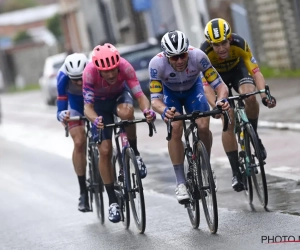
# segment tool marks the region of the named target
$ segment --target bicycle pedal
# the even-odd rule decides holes
[[[190,204],[190,200],[189,199],[185,199],[185,200],[178,201],[179,204],[183,205],[187,206],[186,205]]]

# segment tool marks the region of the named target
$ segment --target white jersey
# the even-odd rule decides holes
[[[188,60],[188,64],[186,68],[183,72],[178,72],[173,69],[163,51],[152,58],[149,64],[150,86],[151,97],[158,98],[162,98],[163,92],[163,87],[165,86],[173,91],[180,92],[189,90],[195,83],[199,82],[199,76],[201,80],[203,74],[209,84],[215,89],[218,86],[223,82],[221,77],[213,67],[210,61],[206,55],[203,51],[195,47],[189,46],[188,54],[189,56]]]

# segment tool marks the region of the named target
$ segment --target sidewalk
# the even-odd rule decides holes
[[[257,95],[257,99],[259,103],[260,107],[260,111],[259,120],[258,126],[262,128],[287,129],[291,130],[300,131],[300,79],[267,79],[266,82],[270,87],[271,95],[275,97],[278,105],[274,108],[270,109],[266,107],[262,104],[261,99],[259,95]],[[219,124],[221,120],[211,119],[211,123]],[[144,118],[141,112],[136,113],[136,118]],[[161,121],[160,117],[158,117],[158,121]]]
[[[283,129],[300,130],[300,79],[267,79],[266,82],[270,87],[271,95],[275,97],[277,101],[277,105],[275,108],[271,109],[266,108],[261,102],[259,97],[256,97],[260,104],[259,127],[265,127]]]

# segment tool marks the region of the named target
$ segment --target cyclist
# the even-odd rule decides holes
[[[74,53],[67,56],[57,75],[57,90],[58,94],[57,101],[57,119],[65,124],[70,116],[83,115],[82,77],[82,74],[84,69],[88,62],[87,57],[81,53]],[[69,127],[70,133],[74,143],[74,147],[72,157],[73,165],[78,178],[80,189],[80,195],[78,209],[79,211],[84,212],[90,211],[87,187],[86,186],[86,141],[85,130],[83,121],[74,121],[68,123]]]
[[[209,21],[206,26],[204,32],[206,39],[199,48],[206,53],[212,64],[217,70],[226,84],[231,84],[235,91],[241,94],[254,91],[256,87],[259,89],[265,89],[265,80],[253,55],[247,43],[243,38],[236,34],[232,33],[231,28],[227,21],[220,18],[216,18]],[[234,132],[234,125],[232,122],[227,131],[222,133],[222,140],[224,149],[228,157],[232,170],[232,186],[234,190],[239,192],[243,190],[240,173],[238,170],[238,147]],[[245,99],[246,110],[246,114],[256,133],[259,113],[259,105],[256,99],[255,95]],[[205,93],[211,106],[215,107],[215,93],[211,87],[206,85],[204,87]],[[262,104],[270,108],[276,107],[276,101],[274,97],[272,97],[272,103],[268,100],[265,93],[261,93]],[[260,138],[259,141],[263,159],[266,159],[267,154]],[[233,122],[233,110],[230,111],[231,119]]]
[[[98,45],[93,49],[92,60],[85,69],[83,75],[83,91],[85,115],[93,123],[94,135],[95,139],[98,134],[97,129],[103,129],[104,123],[113,123],[113,114],[123,119],[134,120],[134,109],[132,96],[129,91],[131,90],[134,95],[137,99],[140,108],[145,115],[148,121],[155,120],[156,116],[155,112],[151,110],[149,101],[142,91],[134,69],[130,63],[121,57],[117,49],[109,43],[102,45]],[[112,129],[106,127],[102,132],[102,143],[98,146],[100,154],[99,168],[109,199],[109,220],[113,222],[120,222],[120,215],[119,206],[117,203],[117,198],[114,192],[114,188],[113,169],[111,164],[112,152]],[[137,148],[136,125],[131,125],[126,128],[129,144],[134,150],[139,167],[141,178],[145,178],[147,174],[147,170],[143,161]],[[125,85],[125,80],[128,85]]]
[[[161,41],[162,52],[153,57],[149,63],[150,89],[152,106],[155,111],[160,114],[162,118],[165,122],[176,115],[182,114],[183,110],[182,106],[184,106],[186,113],[190,113],[196,110],[205,111],[209,111],[209,105],[205,96],[200,75],[203,72],[212,88],[217,91],[218,95],[216,103],[221,105],[224,110],[229,109],[229,104],[226,99],[228,95],[228,89],[217,72],[212,66],[207,56],[200,49],[189,46],[189,40],[183,32],[176,30],[165,33]],[[177,121],[172,123],[173,129],[172,138],[168,143],[169,154],[173,165],[176,178],[176,197],[179,203],[183,203],[190,198],[186,190],[183,164],[184,162],[184,149],[181,139],[183,131],[182,121]],[[208,153],[210,155],[212,140],[209,128],[209,117],[197,119],[197,123],[199,131],[199,136],[205,145]]]

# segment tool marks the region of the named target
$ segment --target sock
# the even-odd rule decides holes
[[[253,119],[249,119],[248,117],[248,119],[252,126],[256,134],[257,134],[258,119],[259,118]]]
[[[117,198],[114,191],[114,183],[110,183],[112,184],[105,184],[105,187],[108,195],[109,201],[109,205],[111,205],[113,203],[118,203]]]
[[[237,151],[226,152],[228,158],[232,169],[232,174],[233,176],[237,174],[239,170],[238,169],[239,164],[238,157],[238,151],[236,150]]]
[[[140,154],[137,148],[137,139],[132,139],[134,140],[128,139],[128,141],[130,145],[130,146],[133,150],[136,156],[139,156]]]
[[[80,189],[80,194],[82,194],[86,192],[87,192],[86,183],[86,176],[84,175],[82,176],[78,176],[78,178]]]
[[[183,184],[181,183],[185,184],[185,179],[184,168],[183,163],[181,164],[173,165],[176,178],[177,186],[180,184]]]

